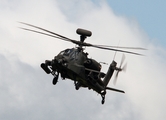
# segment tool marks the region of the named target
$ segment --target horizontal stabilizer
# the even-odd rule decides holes
[[[110,90],[118,92],[125,93],[124,91],[113,88],[109,87],[106,87],[107,90]]]

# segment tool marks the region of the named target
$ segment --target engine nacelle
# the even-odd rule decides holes
[[[99,63],[93,59],[89,59],[84,62],[85,67],[86,67],[93,70],[100,71],[101,70],[101,66],[100,63]]]

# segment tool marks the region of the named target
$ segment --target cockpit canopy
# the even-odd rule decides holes
[[[60,56],[68,57],[70,59],[75,59],[75,61],[78,57],[79,52],[78,49],[73,48],[71,49],[67,49],[60,52],[59,55]]]
[[[62,51],[58,54],[61,55],[68,56],[72,53],[73,49],[67,49]]]
[[[72,49],[67,49],[62,51],[58,54],[59,55],[55,57],[58,58],[56,57],[61,58],[65,58],[67,62],[68,61],[73,62],[74,59],[75,64],[77,62],[79,64],[83,64],[86,59],[87,61],[87,54],[82,51],[78,50],[80,49],[74,48],[70,48]]]

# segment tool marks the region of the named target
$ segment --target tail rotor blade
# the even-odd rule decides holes
[[[115,80],[114,78],[113,84],[116,85],[118,76],[120,71],[126,71],[127,63],[122,67],[123,64],[125,59],[125,55],[123,53],[121,61],[119,68],[117,68],[117,71],[115,75]]]
[[[125,55],[123,53],[121,61],[119,69],[120,67],[121,69],[122,64],[123,64],[125,59]]]
[[[115,77],[114,81],[113,82],[114,85],[116,85],[119,72],[120,71],[117,71]]]
[[[122,68],[123,71],[126,72],[127,66],[127,62]]]

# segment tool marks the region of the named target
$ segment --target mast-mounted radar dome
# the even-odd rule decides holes
[[[78,28],[76,31],[77,34],[82,35],[80,37],[80,41],[84,42],[84,41],[86,37],[90,37],[92,34],[92,32],[84,29]]]

